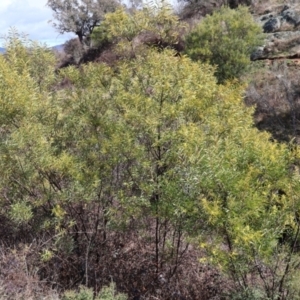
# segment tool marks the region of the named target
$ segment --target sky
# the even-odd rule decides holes
[[[57,32],[49,22],[49,20],[53,20],[52,11],[49,7],[46,6],[47,0],[0,0],[0,47],[3,47],[4,41],[3,37],[8,34],[9,30],[13,27],[20,33],[27,34],[29,39],[39,41],[45,43],[49,46],[52,46],[62,44],[67,40],[73,38],[75,34],[66,34],[62,35]]]
[[[69,33],[62,35],[58,33],[49,21],[54,19],[50,8],[46,6],[47,0],[0,0],[0,47],[4,46],[5,41],[3,37],[6,36],[11,28],[15,28],[20,33],[27,34],[29,39],[38,41],[45,43],[49,46],[59,45],[72,38],[76,35]],[[173,4],[176,0],[168,0]]]

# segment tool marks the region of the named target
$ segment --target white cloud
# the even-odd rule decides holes
[[[0,12],[3,10],[13,2],[13,0],[2,0],[0,3]]]
[[[61,35],[57,32],[55,30],[49,22],[49,20],[53,19],[52,10],[46,6],[47,0],[0,0],[0,36],[2,37],[8,34],[10,28],[14,27],[18,32],[27,34],[30,39],[45,42],[50,45],[55,45],[63,43],[64,41],[73,37],[75,35],[69,34]],[[3,38],[1,43],[0,39],[0,45],[3,44]]]

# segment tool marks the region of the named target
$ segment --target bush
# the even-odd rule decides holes
[[[230,295],[230,299],[233,300],[260,300],[264,299],[267,300],[267,299],[263,293],[262,291],[254,289],[245,289],[241,291],[238,291]]]
[[[246,7],[240,7],[236,10],[232,10],[227,7],[223,7],[218,11],[207,17],[186,37],[186,53],[194,60],[201,60],[217,66],[216,73],[219,82],[221,83],[229,79],[237,78],[242,75],[250,64],[250,55],[255,47],[259,46],[263,41],[262,29],[253,20],[251,15]]]
[[[81,286],[79,292],[77,293],[73,291],[66,291],[62,299],[65,300],[117,300],[126,300],[127,298],[126,294],[116,293],[115,289],[115,285],[111,282],[110,286],[103,287],[96,298],[94,298],[94,295],[93,290],[83,286]]]
[[[84,50],[83,47],[78,38],[73,38],[73,39],[66,41],[64,45],[64,51],[66,54],[71,56],[75,62],[75,63],[79,63],[84,54]]]

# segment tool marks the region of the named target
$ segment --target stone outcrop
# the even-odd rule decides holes
[[[266,10],[261,14],[254,17],[257,22],[261,25],[266,36],[265,44],[254,51],[251,56],[251,60],[273,59],[282,58],[300,58],[300,4],[295,4],[293,5],[282,5],[273,7]]]

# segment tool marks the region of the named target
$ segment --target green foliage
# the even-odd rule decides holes
[[[102,288],[96,300],[126,300],[127,298],[128,297],[124,294],[118,293],[117,294],[115,290],[115,286],[112,282],[109,286],[105,287]]]
[[[57,23],[53,23],[54,27],[62,34],[66,32],[71,32],[75,33],[78,37],[80,42],[89,45],[90,36],[96,26],[98,26],[104,17],[105,13],[113,11],[118,6],[118,1],[112,0],[82,0],[78,1],[70,0],[48,0],[47,5],[52,9],[54,13],[54,17],[57,21]]]
[[[183,233],[196,240],[207,254],[202,260],[214,264],[231,276],[240,288],[247,289],[251,284],[248,280],[250,274],[264,282],[266,300],[271,286],[273,294],[282,294],[289,278],[286,273],[292,273],[296,254],[293,247],[278,245],[278,239],[288,224],[298,233],[299,225],[295,216],[299,209],[299,176],[296,165],[300,155],[297,146],[292,152],[289,146],[270,141],[270,135],[254,128],[252,117],[253,109],[245,106],[242,99],[243,87],[236,82],[218,86],[212,65],[201,62],[193,62],[186,56],[176,57],[170,49],[159,51],[150,48],[146,55],[137,53],[135,60],[125,60],[112,68],[102,64],[90,64],[78,69],[72,67],[61,70],[56,79],[51,71],[51,58],[46,49],[38,48],[45,60],[45,77],[41,83],[36,66],[38,51],[26,48],[21,41],[12,37],[7,56],[0,56],[0,103],[2,108],[0,116],[0,166],[2,171],[0,185],[1,194],[0,213],[14,221],[16,229],[28,226],[34,236],[46,233],[50,236],[39,251],[43,262],[51,261],[54,256],[70,255],[77,249],[82,249],[85,266],[84,275],[87,286],[93,270],[90,265],[101,250],[106,246],[108,234],[125,228],[133,221],[139,224],[152,223],[150,240],[155,244],[154,259],[157,273],[165,260],[175,264],[180,254],[176,254],[162,230],[163,226],[167,223],[174,237]],[[90,290],[84,289],[78,294],[73,294],[70,299],[89,299],[92,295]],[[67,78],[70,85],[63,89],[53,84]],[[269,269],[275,277],[266,280]],[[135,231],[142,231],[142,226]]]
[[[47,45],[37,43],[37,42],[28,40],[25,35],[23,36],[17,32],[13,27],[7,36],[5,45],[6,51],[5,58],[12,64],[13,64],[17,72],[23,72],[26,70],[37,85],[41,89],[48,89],[53,83],[55,79],[54,73],[55,67],[55,57],[52,50],[47,47]]]
[[[89,289],[83,286],[80,287],[80,291],[77,293],[73,291],[66,291],[63,297],[62,300],[126,300],[127,296],[123,294],[119,293],[116,293],[115,288],[115,286],[112,282],[109,286],[103,287],[97,296],[95,297],[92,289]]]
[[[219,82],[223,82],[229,79],[237,78],[245,72],[250,63],[250,55],[255,47],[262,44],[262,30],[260,26],[254,22],[253,18],[246,7],[240,7],[235,10],[223,6],[219,11],[215,11],[211,16],[206,16],[199,24],[186,38],[186,54],[194,60],[201,60],[217,66],[216,73]]]
[[[11,205],[10,216],[10,217],[14,222],[19,223],[25,223],[29,221],[32,217],[33,215],[31,209],[31,207],[25,202],[21,202],[19,203],[15,203]]]
[[[248,289],[248,288],[244,290],[240,292],[240,291],[235,293],[233,292],[229,297],[230,300],[267,300],[263,292],[259,290],[252,289]]]
[[[116,12],[106,14],[104,20],[99,27],[95,28],[92,38],[96,44],[102,43],[105,41],[117,41],[118,45],[118,49],[124,56],[124,52],[132,51],[137,52],[141,48],[139,53],[142,53],[144,44],[163,44],[173,45],[179,42],[180,33],[185,27],[184,22],[179,22],[179,18],[174,13],[170,4],[164,1],[159,0],[157,1],[151,2],[140,10],[135,10],[131,13],[127,12],[124,8],[120,7]]]
[[[62,299],[65,300],[92,300],[94,299],[93,290],[87,288],[83,286],[81,288],[80,286],[80,291],[78,293],[74,291],[66,291]]]
[[[217,85],[213,75],[214,69],[208,65],[193,63],[186,57],[176,58],[171,51],[156,52],[151,50],[147,57],[139,56],[133,61],[121,63],[114,75],[107,67],[90,65],[83,68],[83,73],[70,68],[64,72],[78,88],[70,94],[76,101],[71,101],[74,109],[74,123],[69,131],[78,134],[71,153],[80,164],[74,171],[84,191],[92,190],[100,181],[104,187],[113,180],[106,176],[121,165],[124,171],[118,171],[118,182],[108,188],[111,194],[119,203],[123,218],[114,219],[116,208],[108,204],[112,223],[126,223],[132,218],[143,218],[145,213],[158,219],[160,224],[167,220],[198,239],[201,246],[208,254],[204,261],[218,265],[238,283],[246,288],[248,284],[242,280],[253,268],[253,257],[259,257],[260,262],[267,265],[272,261],[277,245],[277,240],[286,224],[296,225],[293,219],[295,208],[299,206],[297,197],[299,186],[290,168],[294,157],[287,146],[271,142],[269,134],[258,132],[253,126],[252,115],[253,109],[244,106],[242,100],[242,88],[236,84]],[[275,192],[281,188],[287,195],[281,197]],[[85,130],[80,133],[80,121]],[[80,170],[86,170],[83,177]],[[158,252],[163,250],[159,244]],[[93,149],[100,149],[94,154]]]

